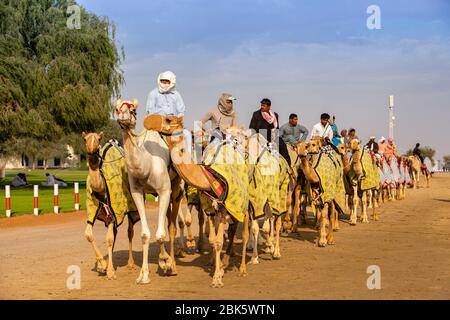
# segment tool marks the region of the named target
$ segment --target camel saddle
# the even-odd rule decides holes
[[[146,116],[144,120],[144,125],[145,129],[155,131],[165,135],[170,135],[174,134],[174,132],[178,130],[182,130],[183,128],[184,117],[169,116],[165,116],[156,114],[152,114]]]

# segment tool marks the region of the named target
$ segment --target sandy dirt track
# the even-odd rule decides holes
[[[261,253],[259,265],[248,265],[248,277],[241,278],[237,269],[240,257],[234,257],[224,276],[224,289],[214,289],[210,287],[212,269],[206,266],[209,256],[194,254],[177,260],[178,276],[165,278],[157,269],[157,248],[153,241],[150,250],[151,283],[142,287],[134,284],[139,272],[138,266],[133,270],[127,269],[128,247],[126,232],[126,224],[120,228],[114,256],[117,280],[108,280],[94,271],[95,259],[91,246],[84,238],[85,216],[83,212],[58,215],[28,216],[0,220],[0,299],[247,299],[450,299],[450,174],[435,174],[430,189],[407,190],[406,200],[386,203],[380,210],[381,221],[353,227],[341,221],[341,230],[335,234],[336,245],[320,248],[315,246],[316,231],[312,227],[314,222],[309,220],[309,227],[303,227],[299,234],[282,238],[281,247],[282,260],[272,261],[268,255]],[[66,285],[66,268],[71,265],[78,265],[81,269],[81,290],[67,290]],[[381,269],[381,290],[368,290],[366,284],[368,276],[366,272],[368,265],[378,265]],[[93,231],[101,250],[106,254],[105,235],[106,229],[102,223],[97,223]],[[135,227],[134,254],[136,264],[140,265],[142,257],[140,234],[140,223]],[[147,215],[150,219],[153,240],[155,232],[156,208],[147,208]],[[194,216],[194,226],[198,222]]]

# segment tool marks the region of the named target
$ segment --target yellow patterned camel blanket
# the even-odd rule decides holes
[[[379,189],[380,184],[380,180],[378,168],[375,158],[370,154],[370,151],[364,148],[362,153],[361,160],[362,167],[363,171],[363,176],[360,181],[359,189],[362,191],[375,189]]]
[[[273,214],[278,215],[284,214],[288,209],[288,193],[291,180],[290,168],[286,160],[275,151],[264,148],[258,156],[257,160],[249,159],[250,163],[255,163],[252,176],[250,177],[249,192],[249,202],[254,220],[265,215],[264,208],[267,203],[270,207]]]
[[[105,196],[97,195],[92,189],[90,183],[90,176],[87,177],[86,188],[87,198],[86,203],[87,207],[88,223],[93,225],[97,219],[103,221],[107,227],[112,221],[116,227],[120,226],[124,219],[125,215],[129,214],[134,225],[139,219],[139,215],[130,192],[128,178],[125,161],[125,155],[123,150],[116,141],[112,140],[103,146],[100,152],[101,157],[100,170],[102,177],[105,181],[106,189]]]
[[[218,199],[223,205],[226,210],[239,222],[243,222],[244,218],[244,213],[247,212],[248,204],[248,187],[249,175],[248,168],[244,154],[238,145],[232,141],[226,140],[217,145],[210,144],[204,151],[204,155],[203,162],[209,171],[225,185],[225,193],[223,199]],[[212,213],[204,202],[203,194],[200,198],[202,206],[206,213]]]
[[[334,202],[338,210],[343,211],[342,209],[345,208],[345,195],[344,176],[342,159],[339,154],[329,147],[324,147],[317,156],[313,164],[313,167],[319,179],[320,196],[323,204],[324,203],[335,201]],[[311,189],[309,186],[309,194],[312,199]]]

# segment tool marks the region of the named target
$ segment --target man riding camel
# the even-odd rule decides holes
[[[413,155],[417,156],[420,160],[423,165],[424,163],[424,159],[422,155],[422,153],[420,149],[420,143],[417,143],[414,149],[413,150]]]
[[[153,89],[149,94],[146,107],[146,111],[147,115],[155,114],[167,117],[174,116],[179,118],[182,127],[184,123],[184,116],[186,107],[180,94],[176,89],[176,76],[172,71],[167,71],[159,74],[157,81],[157,88]],[[191,133],[187,130],[183,128],[183,134],[187,152],[191,155],[192,138]]]
[[[237,126],[237,114],[233,107],[233,102],[237,99],[229,93],[223,93],[219,99],[217,107],[209,111],[203,116],[201,120],[203,134],[207,131],[206,123],[211,122],[211,128],[212,142],[221,140],[219,139],[214,139],[215,135],[223,135],[229,127]]]
[[[307,128],[299,124],[298,123],[298,118],[297,114],[291,114],[289,117],[289,122],[283,125],[280,129],[280,136],[286,144],[296,145],[301,142],[305,142],[309,132]]]

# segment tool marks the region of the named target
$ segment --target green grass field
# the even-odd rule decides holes
[[[48,172],[57,177],[66,181],[70,185],[66,188],[59,188],[59,209],[61,213],[74,211],[74,183],[79,182],[79,196],[80,210],[86,209],[86,178],[88,174],[88,170],[69,169],[52,169],[46,170],[40,169],[34,170],[22,169],[6,170],[6,177],[0,181],[0,219],[6,216],[5,211],[6,207],[5,192],[5,185],[10,185],[12,180],[17,173],[22,172],[26,174],[28,182],[32,186],[15,188],[11,186],[11,208],[12,212],[11,216],[18,216],[26,214],[33,214],[34,199],[33,192],[33,185],[39,185],[39,214],[53,213],[53,188],[45,187],[41,186],[41,182],[45,182],[46,178],[45,173]],[[147,195],[147,201],[154,201],[153,195]]]

